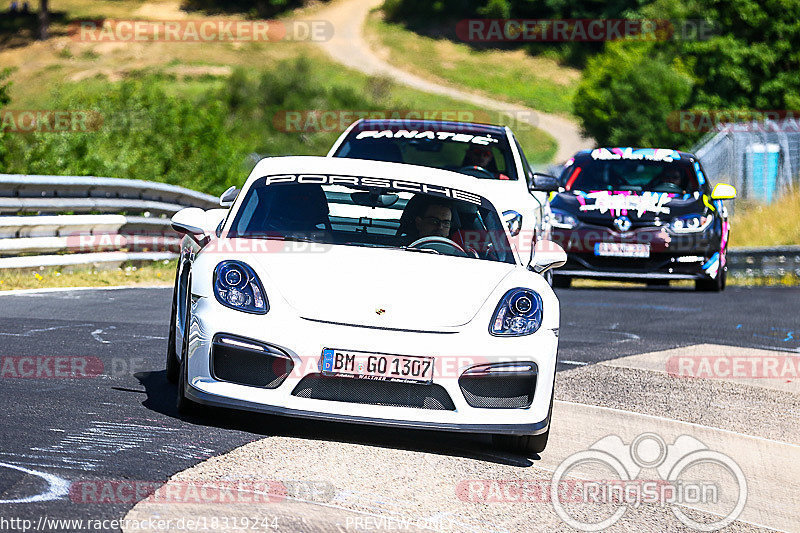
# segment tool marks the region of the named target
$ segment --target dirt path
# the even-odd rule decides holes
[[[331,21],[335,29],[334,37],[329,41],[320,43],[323,49],[335,60],[345,65],[370,75],[385,75],[400,83],[422,91],[446,96],[480,106],[488,110],[503,112],[513,116],[518,120],[542,129],[553,137],[558,142],[558,149],[553,161],[561,162],[573,155],[576,151],[593,146],[593,142],[583,137],[577,124],[569,119],[537,111],[523,106],[512,104],[429,81],[394,67],[376,55],[368,46],[363,35],[363,28],[368,12],[381,4],[381,0],[342,0],[317,12],[316,17]]]

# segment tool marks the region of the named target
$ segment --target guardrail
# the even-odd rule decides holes
[[[735,277],[759,277],[763,276],[774,277],[781,277],[785,275],[794,275],[800,277],[800,246],[767,247],[737,248],[729,249],[727,256],[728,272]]]
[[[205,209],[220,207],[216,197],[181,187],[162,183],[114,178],[0,174],[0,268],[26,268],[94,264],[113,264],[128,261],[147,261],[168,259],[177,256],[180,238],[171,228],[169,217],[183,207],[199,207]]]

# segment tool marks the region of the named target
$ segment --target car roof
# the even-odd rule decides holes
[[[421,119],[361,119],[354,124],[355,128],[362,129],[366,127],[402,127],[406,129],[430,129],[432,125],[443,130],[454,129],[467,129],[477,131],[483,133],[491,133],[497,135],[505,135],[505,126],[490,124],[470,122]]]
[[[680,155],[680,159],[683,160],[692,162],[698,159],[695,154],[670,148],[656,148],[648,147],[650,148],[638,147],[599,147],[594,149],[586,149],[578,152],[572,157],[577,158],[583,156],[589,156],[595,150],[622,151],[629,150],[634,152],[642,150],[653,151],[671,151]]]
[[[280,174],[315,174],[387,178],[452,188],[480,195],[487,199],[497,208],[500,200],[494,186],[487,180],[447,170],[415,165],[348,158],[333,158],[318,156],[281,156],[261,159],[256,165],[242,188],[249,188],[254,181],[264,176]]]

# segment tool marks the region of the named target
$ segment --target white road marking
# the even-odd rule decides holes
[[[48,483],[48,489],[44,492],[37,495],[21,498],[0,500],[0,504],[32,503],[53,500],[63,497],[69,492],[70,482],[55,475],[26,468],[22,466],[0,462],[0,467],[8,468],[20,471],[24,473],[42,478]]]
[[[23,333],[18,333],[0,332],[0,336],[29,337],[36,333],[39,333],[63,329],[67,329],[81,327],[89,327],[95,324],[79,324],[75,325],[71,324],[65,324],[67,325],[62,325],[45,328],[41,328],[33,329],[27,331]]]
[[[100,337],[100,335],[104,333],[104,329],[97,329],[91,332],[91,336],[97,341],[103,344],[110,344],[110,341],[105,340]],[[116,327],[112,326],[107,329],[116,329],[114,328]]]

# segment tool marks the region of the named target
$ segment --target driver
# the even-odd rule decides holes
[[[462,167],[479,167],[486,170],[500,179],[505,180],[510,179],[504,174],[499,172],[492,149],[486,146],[472,144],[467,150],[462,163]]]
[[[478,145],[471,145],[466,152],[464,158],[462,166],[477,166],[488,170],[493,171],[495,167],[493,154],[490,148]]]
[[[430,202],[415,218],[415,226],[417,230],[417,239],[432,236],[449,237],[452,223],[452,211],[450,207],[443,203]]]
[[[667,168],[661,172],[657,179],[656,184],[659,185],[664,185],[669,184],[673,185],[679,189],[683,190],[683,178],[679,169],[677,168]]]
[[[453,213],[446,200],[426,195],[418,194],[409,200],[401,219],[398,235],[402,235],[404,244],[408,245],[421,238],[432,236],[448,237],[452,226]]]

